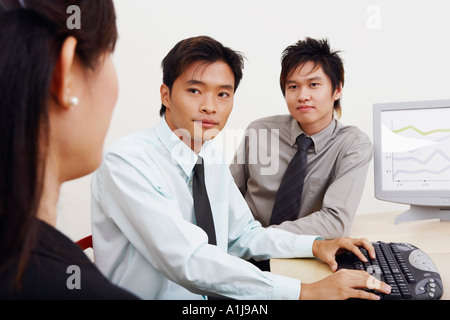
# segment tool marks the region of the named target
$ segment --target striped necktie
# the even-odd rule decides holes
[[[284,175],[277,193],[270,221],[270,225],[278,225],[285,221],[292,221],[297,219],[300,211],[300,204],[304,180],[306,173],[307,163],[306,158],[308,149],[312,146],[313,142],[311,138],[310,138],[302,134],[297,137],[296,142],[298,150],[291,161]]]

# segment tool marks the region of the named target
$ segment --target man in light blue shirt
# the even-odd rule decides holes
[[[374,256],[373,247],[364,239],[343,239],[332,241],[315,241],[323,239],[317,236],[297,235],[278,229],[265,229],[253,217],[244,199],[236,186],[221,152],[212,140],[225,125],[233,105],[233,97],[242,75],[242,56],[209,37],[197,37],[180,41],[163,60],[164,83],[161,87],[162,119],[156,127],[120,139],[110,147],[99,170],[94,175],[92,181],[92,214],[95,263],[112,281],[145,299],[202,299],[213,296],[241,299],[293,299],[326,297],[312,294],[331,286],[348,288],[347,296],[338,297],[356,296],[375,299],[376,296],[356,288],[367,287],[367,283],[377,283],[380,290],[388,290],[367,273],[357,272],[350,274],[359,280],[349,280],[349,272],[338,272],[315,285],[302,285],[299,280],[264,272],[245,260],[252,258],[256,260],[275,258],[312,257],[316,256],[329,264],[332,270],[336,270],[335,253],[341,247],[351,250],[365,260],[357,246],[364,246]],[[196,225],[192,191],[193,169],[199,157],[203,158],[205,165],[205,181],[214,223],[217,245],[208,244],[208,237],[204,230]]]

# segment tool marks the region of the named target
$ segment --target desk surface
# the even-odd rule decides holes
[[[400,212],[389,212],[356,216],[350,232],[350,237],[356,238],[365,237],[370,241],[401,242],[411,243],[428,254],[435,264],[441,275],[444,286],[444,293],[441,299],[450,300],[450,254],[450,221],[428,220],[407,222],[395,225],[393,220]],[[317,259],[271,259],[271,268],[272,272],[278,274],[300,279],[305,283],[310,283],[318,281],[331,274],[330,267]]]

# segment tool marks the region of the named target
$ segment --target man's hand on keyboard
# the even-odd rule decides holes
[[[341,269],[335,273],[315,283],[309,284],[302,283],[300,298],[302,300],[323,300],[327,299],[332,300],[337,300],[353,298],[376,300],[380,300],[379,296],[372,292],[365,291],[359,289],[371,289],[385,294],[389,294],[392,288],[364,271],[358,270]]]
[[[341,299],[356,298],[378,300],[380,297],[373,292],[364,291],[359,289],[367,289],[376,291],[386,294],[390,293],[391,287],[385,283],[380,281],[365,271],[343,269],[336,272],[338,266],[335,259],[336,255],[348,251],[352,252],[364,262],[367,262],[367,259],[358,247],[365,248],[370,258],[375,259],[375,251],[373,245],[366,239],[339,238],[341,239],[322,241],[315,241],[313,245],[313,254],[320,259],[329,265],[331,269],[334,273],[326,278],[311,284],[302,284],[300,299]]]
[[[335,259],[336,255],[342,253],[346,251],[350,251],[354,253],[362,262],[367,262],[366,258],[359,248],[360,247],[364,247],[367,251],[370,257],[374,259],[375,257],[375,251],[373,246],[367,239],[363,238],[359,239],[347,238],[338,238],[340,239],[322,241],[318,240],[313,242],[313,254],[318,258],[329,265],[332,271],[336,272],[338,266]]]

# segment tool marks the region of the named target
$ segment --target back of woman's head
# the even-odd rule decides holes
[[[49,131],[48,104],[51,98],[51,82],[62,44],[67,37],[72,36],[77,39],[76,56],[86,69],[95,69],[102,54],[113,51],[117,39],[116,18],[112,0],[0,0],[0,144],[0,167],[2,171],[0,175],[0,255],[21,250],[22,256],[20,270],[24,265],[33,240],[33,222],[37,212],[41,198]],[[68,9],[72,4],[76,6],[80,21],[79,28],[71,28],[68,22],[74,12]]]

